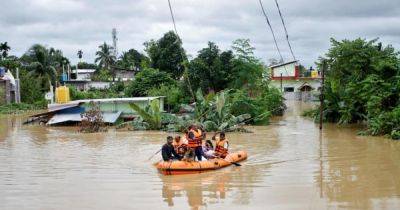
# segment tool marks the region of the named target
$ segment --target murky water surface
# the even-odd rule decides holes
[[[254,133],[240,133],[228,134],[233,150],[247,150],[250,158],[239,167],[233,166],[217,171],[195,175],[165,176],[158,174],[152,163],[161,158],[157,155],[151,162],[147,159],[159,149],[167,134],[162,132],[116,132],[112,130],[106,133],[94,134],[85,134],[77,133],[75,128],[60,127],[26,126],[21,125],[22,118],[0,117],[0,209],[180,209],[400,209],[400,142],[378,137],[365,137],[356,135],[357,128],[326,125],[322,134],[314,123],[299,116],[302,110],[310,105],[289,101],[289,108],[284,117],[274,119],[270,126],[256,127],[249,127]]]

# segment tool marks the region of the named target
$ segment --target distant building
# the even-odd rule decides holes
[[[97,69],[78,69],[74,70],[76,76],[75,80],[82,81],[91,81],[91,79],[94,74],[96,70]]]
[[[133,70],[116,70],[116,80],[127,81],[129,81],[133,80],[135,75],[135,71]]]
[[[298,77],[299,77],[300,74],[298,61],[296,60],[297,61],[293,61],[270,66],[272,80],[281,79],[281,77],[286,80],[289,79],[294,79]]]
[[[303,101],[314,100],[316,99],[316,94],[320,87],[320,77],[317,71],[307,72],[301,74],[300,70],[300,66],[298,61],[293,61],[274,65],[269,67],[271,76],[271,85],[279,89],[283,92],[286,99],[303,100]]]
[[[18,69],[17,72],[17,78],[15,79],[11,72],[6,70],[4,67],[0,67],[0,104],[20,103],[20,87],[18,75]]]

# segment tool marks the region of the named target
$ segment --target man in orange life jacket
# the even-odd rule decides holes
[[[216,140],[215,153],[215,155],[219,157],[224,158],[228,155],[228,151],[229,143],[227,139],[225,137],[225,133],[223,132],[221,132],[219,137],[216,137],[216,133],[212,138],[214,140]]]
[[[202,130],[198,128],[194,125],[192,125],[189,127],[188,138],[188,147],[193,150],[198,161],[200,161],[202,160],[202,156],[204,156],[202,148],[202,140],[205,136],[205,132],[202,132]]]

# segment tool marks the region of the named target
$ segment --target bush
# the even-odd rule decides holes
[[[283,98],[279,90],[275,88],[269,88],[265,86],[258,96],[250,97],[248,92],[245,90],[237,90],[231,94],[231,113],[236,116],[248,113],[251,115],[251,122],[257,124],[268,124],[269,120],[272,115],[282,115],[284,110],[286,109]]]
[[[150,68],[147,68],[140,72],[135,76],[135,80],[134,80],[130,82],[125,90],[126,95],[131,97],[146,96],[151,89],[156,88],[160,88],[163,84],[166,85],[176,85],[176,81],[171,78],[169,74],[165,72],[161,72],[158,70]]]
[[[87,91],[79,91],[73,86],[68,86],[70,90],[70,94],[71,100],[94,99],[109,98],[115,98],[122,97],[124,96],[123,92],[118,92],[118,87],[114,87],[119,85],[113,85],[108,89],[101,90],[97,89],[90,89]]]
[[[148,96],[165,96],[165,105],[167,106],[167,110],[170,112],[178,112],[181,104],[187,101],[184,96],[181,88],[176,85],[167,85],[163,84],[159,87],[155,87],[149,90],[147,93]]]
[[[332,46],[327,55],[326,61],[328,69],[326,76],[325,91],[325,100],[323,116],[323,121],[342,123],[357,123],[366,122],[367,128],[365,133],[373,135],[390,135],[394,138],[398,138],[398,134],[400,122],[400,64],[399,53],[390,45],[385,47],[376,40],[368,41],[362,39],[337,41],[332,39]]]

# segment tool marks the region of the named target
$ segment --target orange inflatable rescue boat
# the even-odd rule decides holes
[[[244,160],[247,159],[247,154],[244,150],[228,154],[224,159],[220,158],[211,159],[203,161],[195,161],[191,162],[183,161],[161,161],[156,163],[156,167],[159,171],[161,173],[165,175],[173,175],[186,174],[201,173],[206,171],[215,170],[225,167]]]

